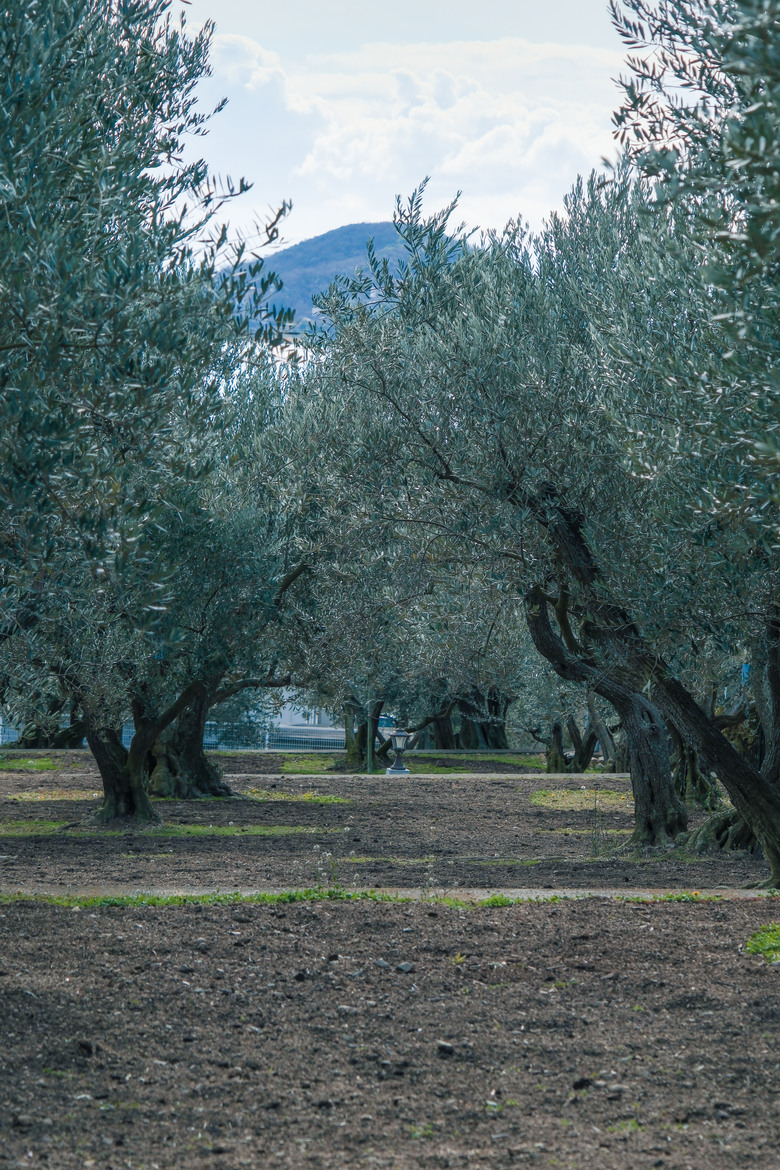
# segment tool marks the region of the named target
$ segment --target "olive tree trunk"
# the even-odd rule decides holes
[[[458,700],[458,707],[461,718],[461,727],[457,737],[457,743],[460,748],[466,750],[508,750],[508,741],[506,727],[506,715],[511,699],[493,686],[485,690],[476,689]]]
[[[223,779],[220,767],[206,755],[203,742],[209,712],[214,703],[213,692],[204,691],[195,697],[189,707],[185,708],[171,727],[160,735],[151,748],[154,762],[148,782],[149,791],[155,795],[179,799],[222,798],[234,795],[233,791]]]
[[[100,772],[104,793],[103,803],[96,813],[97,820],[112,821],[116,819],[130,819],[140,822],[154,821],[158,819],[144,786],[145,768],[139,765],[138,751],[133,755],[123,746],[120,731],[93,723],[86,717],[86,739]]]
[[[770,866],[770,883],[780,887],[780,606],[769,607],[765,635],[767,670],[773,733],[762,772],[742,758],[711,717],[706,713],[653,647],[644,638],[629,613],[618,602],[612,601],[600,566],[584,535],[582,514],[565,503],[554,484],[544,483],[531,493],[518,484],[510,486],[507,497],[513,503],[529,510],[550,539],[560,564],[577,589],[579,603],[586,612],[585,626],[592,645],[598,646],[598,659],[591,655],[587,666],[598,676],[599,669],[605,669],[627,686],[640,692],[650,683],[654,703],[668,723],[673,723],[684,738],[695,747],[704,766],[714,772],[725,787],[737,812],[752,829]],[[546,608],[547,600],[542,589],[536,588],[528,595],[532,609]]]
[[[634,840],[645,845],[661,845],[687,828],[686,810],[675,791],[672,779],[666,731],[652,704],[643,696],[610,677],[602,670],[572,652],[554,631],[549,618],[546,597],[541,589],[533,589],[526,598],[526,621],[536,648],[562,678],[584,684],[611,703],[620,718],[629,746],[631,779],[635,805]]]

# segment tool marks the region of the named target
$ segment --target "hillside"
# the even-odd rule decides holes
[[[392,222],[376,222],[346,225],[279,251],[266,258],[267,267],[278,273],[285,285],[277,300],[282,305],[295,309],[296,326],[313,316],[312,296],[325,290],[336,275],[352,275],[356,268],[366,268],[366,242],[372,237],[378,257],[400,258],[404,251]]]

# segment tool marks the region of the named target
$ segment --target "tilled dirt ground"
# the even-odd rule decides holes
[[[74,909],[14,898],[14,893],[222,889],[306,886],[487,887],[586,887],[733,888],[765,875],[760,858],[619,851],[631,822],[627,780],[613,777],[483,776],[410,779],[262,776],[245,768],[231,777],[243,800],[160,804],[163,830],[115,836],[82,831],[96,775],[85,757],[71,753],[54,773],[0,773],[0,889],[10,895],[0,907],[0,1166],[143,1170],[288,1167],[487,1168],[520,1165],[614,1170],[780,1168],[780,969],[740,951],[750,933],[780,915],[778,901],[641,902],[590,898],[497,907],[375,901],[103,906]],[[539,788],[558,794],[584,789],[583,808],[557,810],[538,803]],[[595,785],[619,795],[592,799]],[[317,803],[307,793],[350,802]],[[173,837],[194,826],[207,835]]]
[[[577,1168],[776,1168],[780,1119],[778,970],[739,952],[740,943],[772,913],[767,903],[634,904],[586,901],[461,910],[431,904],[309,903],[285,906],[143,907],[75,911],[37,904],[2,906],[0,1165],[105,1168],[272,1167],[500,1167],[525,1164]]]
[[[767,876],[763,860],[741,853],[702,856],[681,850],[638,852],[629,846],[632,812],[629,778],[606,775],[565,776],[523,775],[384,777],[258,775],[247,767],[247,757],[231,756],[223,760],[227,778],[242,798],[216,801],[156,803],[164,823],[160,830],[121,837],[81,832],[80,824],[98,803],[99,778],[87,753],[61,753],[59,770],[32,774],[0,770],[0,889],[60,890],[151,889],[188,891],[339,884],[345,887],[514,888],[684,887],[697,889],[743,885]],[[582,808],[561,811],[534,803],[539,790],[582,793]],[[21,822],[27,835],[2,837]],[[28,833],[36,820],[45,836]]]

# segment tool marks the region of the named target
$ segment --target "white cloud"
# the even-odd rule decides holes
[[[265,49],[256,41],[250,37],[231,34],[224,34],[214,38],[212,44],[211,61],[214,74],[229,87],[241,86],[249,90],[256,90],[273,81],[284,82],[285,76],[279,55]]]
[[[442,203],[462,188],[462,214],[474,225],[498,227],[518,213],[536,226],[570,188],[577,174],[598,166],[601,156],[615,154],[609,120],[618,95],[611,79],[621,71],[621,53],[600,47],[551,43],[535,44],[520,38],[416,44],[370,43],[355,51],[311,54],[303,60],[287,61],[247,35],[216,35],[209,97],[227,93],[231,102],[206,141],[219,170],[241,171],[257,181],[257,206],[245,205],[243,219],[286,196],[296,205],[285,235],[294,241],[349,221],[389,219],[395,193],[407,194],[426,173],[432,176],[429,201]],[[224,164],[226,142],[234,150],[241,139],[240,160]],[[244,127],[242,135],[223,133],[221,124],[232,119]]]

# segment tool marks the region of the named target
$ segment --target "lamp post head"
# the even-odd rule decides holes
[[[414,738],[413,734],[406,731],[402,728],[395,728],[390,732],[389,736],[393,749],[396,752],[393,766],[385,770],[387,775],[410,775],[409,770],[404,766],[402,756],[405,749],[409,741]]]

